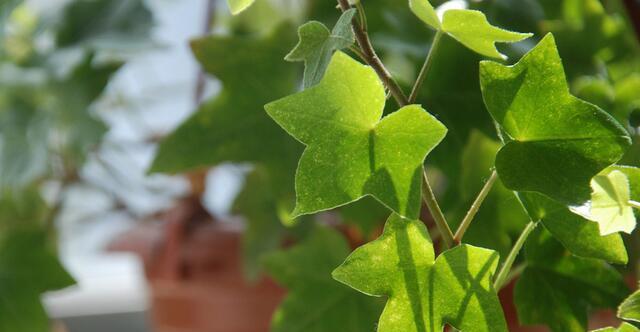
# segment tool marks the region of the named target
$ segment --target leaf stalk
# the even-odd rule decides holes
[[[433,62],[434,55],[437,51],[441,38],[443,34],[442,30],[438,30],[435,35],[422,67],[414,84],[407,102],[410,104],[414,103],[417,98],[420,89]]]
[[[497,292],[504,286],[510,274],[511,268],[515,260],[527,239],[530,234],[535,228],[538,225],[539,221],[530,221],[525,227],[516,242],[512,248],[495,279],[494,284],[494,288]]]
[[[492,188],[497,178],[497,173],[494,168],[489,178],[486,182],[476,198],[467,212],[461,223],[455,233],[454,238],[454,242],[458,244],[461,242],[464,235],[478,211],[483,202]]]

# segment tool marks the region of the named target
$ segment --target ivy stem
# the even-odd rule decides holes
[[[632,201],[634,200],[629,200],[628,203],[631,207],[638,209],[640,209],[640,202]]]
[[[507,280],[510,273],[511,268],[514,262],[530,233],[534,230],[538,223],[538,221],[530,221],[526,226],[515,243],[502,266],[499,272],[496,276],[494,283],[494,289],[497,291],[501,289],[504,285]]]
[[[435,196],[431,187],[425,171],[423,169],[422,194],[422,198],[430,212],[439,231],[446,248],[450,248],[454,245],[453,234],[447,222],[445,217],[438,204]]]
[[[378,76],[397,102],[401,107],[408,104],[408,99],[398,84],[393,78],[380,59],[372,46],[368,33],[358,21],[355,17],[352,21],[352,26],[355,36],[355,38],[363,54],[365,62],[374,69]],[[349,4],[348,0],[337,0],[340,7],[343,12],[351,8]]]
[[[414,103],[418,95],[420,89],[431,66],[433,61],[434,55],[438,48],[441,38],[443,34],[442,30],[438,30],[435,35],[422,67],[414,84],[409,97],[408,102],[409,104]]]
[[[497,178],[497,173],[494,168],[491,175],[484,185],[476,198],[467,212],[461,223],[455,233],[454,238],[454,242],[458,244],[460,243],[465,233],[469,227],[473,219],[477,213],[484,200],[490,191],[494,184]]]

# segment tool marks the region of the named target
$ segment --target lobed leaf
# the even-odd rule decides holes
[[[501,307],[491,281],[499,260],[498,254],[494,251],[466,245],[462,245],[443,253],[434,261],[433,247],[425,226],[419,221],[406,219],[394,214],[388,220],[381,237],[355,250],[332,274],[335,279],[366,294],[374,296],[388,296],[388,301],[378,323],[378,332],[399,331],[441,331],[446,323],[462,331],[507,331],[506,325]]]
[[[284,59],[288,61],[305,61],[305,66],[303,84],[305,88],[311,87],[319,82],[322,78],[334,52],[351,46],[355,41],[354,33],[351,27],[351,22],[356,12],[356,9],[349,9],[342,14],[331,32],[321,23],[316,21],[312,21],[300,26],[298,30],[299,42],[289,54]]]
[[[636,291],[624,300],[620,305],[617,312],[617,316],[622,319],[636,322],[640,322],[640,291]]]
[[[342,261],[349,251],[346,241],[336,231],[326,228],[317,228],[306,241],[286,251],[279,251],[266,256],[265,263],[267,269],[277,282],[288,288],[289,293],[274,314],[270,330],[276,332],[336,331],[357,332],[373,330],[381,308],[377,301],[373,301],[331,279],[331,270]]]
[[[522,33],[514,32],[498,28],[490,24],[483,13],[475,10],[459,9],[450,9],[445,11],[442,17],[442,23],[433,7],[428,0],[409,0],[409,5],[412,12],[421,20],[426,24],[439,31],[446,33],[468,48],[480,54],[488,57],[506,59],[506,56],[500,53],[496,48],[495,43],[500,42],[518,42],[523,40],[532,36],[532,33]]]
[[[601,235],[606,235],[619,232],[631,233],[636,225],[636,221],[632,207],[629,205],[630,197],[630,193],[629,182],[626,175],[620,171],[613,170],[604,174],[596,175],[591,181],[591,187],[593,191],[591,197],[590,219],[598,223],[599,228]]]
[[[573,97],[569,92],[560,58],[552,35],[549,34],[514,66],[506,66],[493,62],[482,61],[480,67],[480,79],[485,105],[506,136],[507,143],[500,150],[496,159],[496,168],[505,186],[515,191],[536,191],[568,204],[581,203],[589,199],[588,184],[592,177],[608,166],[619,160],[630,143],[629,135],[611,116],[596,106]]]
[[[542,228],[538,228],[529,237],[525,246],[526,267],[516,284],[514,298],[520,324],[546,324],[552,331],[563,332],[581,332],[587,330],[588,309],[596,308],[608,308],[615,307],[624,297],[628,291],[623,279],[619,273],[601,260],[581,258],[567,255],[565,249]]]
[[[192,41],[192,50],[206,71],[214,75],[222,81],[223,88],[219,95],[212,100],[205,102],[196,113],[184,122],[172,133],[161,142],[150,172],[160,172],[175,173],[211,166],[224,162],[256,162],[273,165],[273,169],[279,170],[287,176],[294,167],[300,152],[295,142],[278,128],[263,111],[264,103],[293,92],[296,86],[296,68],[281,60],[294,38],[290,26],[284,25],[275,30],[268,37],[232,37],[210,36]]]
[[[627,264],[628,260],[627,252],[622,237],[618,234],[613,234],[602,236],[599,231],[597,224],[571,211],[569,207],[550,199],[543,195],[536,193],[519,193],[520,196],[530,216],[534,220],[540,220],[544,226],[553,236],[557,240],[567,249],[573,254],[580,257],[601,259],[611,263],[620,264]]]
[[[304,91],[267,104],[265,108],[270,116],[291,135],[307,146],[301,157],[296,174],[296,206],[293,212],[294,216],[313,213],[343,205],[358,200],[367,195],[371,195],[402,216],[417,217],[420,208],[423,162],[426,156],[445,136],[447,128],[417,105],[409,105],[381,119],[386,97],[383,86],[372,67],[362,65],[342,52],[336,52],[324,77],[318,85]]]
[[[610,327],[594,330],[590,331],[593,332],[636,332],[640,331],[640,329],[639,329],[632,325],[628,323],[622,323],[618,328]]]

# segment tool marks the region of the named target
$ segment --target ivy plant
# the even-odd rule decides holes
[[[256,219],[270,244],[250,253],[253,263],[246,266],[254,277],[263,269],[290,292],[271,321],[273,331],[444,331],[509,331],[501,302],[514,302],[520,325],[542,324],[554,331],[586,331],[589,314],[595,309],[617,307],[621,325],[599,331],[637,331],[637,293],[631,295],[622,275],[639,259],[629,240],[618,233],[634,233],[640,192],[640,159],[635,151],[637,136],[630,117],[640,100],[636,90],[639,47],[628,24],[597,0],[466,2],[462,9],[447,3],[437,9],[429,0],[305,2],[295,19],[299,22],[297,44],[291,40],[292,27],[285,22],[273,30],[246,35],[263,12],[278,13],[278,1],[228,1],[233,29],[223,37],[210,37],[193,43],[195,55],[205,68],[222,81],[223,91],[162,142],[152,170],[176,172],[228,162],[250,162],[255,166],[236,202],[236,212],[245,216],[249,227],[245,241],[259,243]],[[304,224],[327,223],[334,227],[336,219],[356,249],[350,253],[339,233],[316,225],[301,233],[294,230]],[[300,243],[288,249],[277,249],[288,232]],[[516,283],[513,298],[499,300],[503,287]],[[598,41],[584,50],[578,49],[591,38]],[[290,12],[271,21],[286,22]]]

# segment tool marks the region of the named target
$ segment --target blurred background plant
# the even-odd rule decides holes
[[[293,220],[289,214],[295,202],[293,176],[302,147],[267,117],[262,105],[300,89],[303,64],[284,62],[285,55],[296,45],[296,27],[311,19],[333,27],[340,15],[333,1],[258,0],[243,13],[232,17],[224,0],[105,0],[29,1],[1,0],[0,5],[0,188],[0,331],[46,331],[51,324],[39,300],[42,293],[70,286],[77,280],[78,286],[46,297],[48,313],[65,321],[70,331],[142,331],[151,327],[159,331],[263,331],[292,331],[298,323],[323,331],[336,330],[336,323],[351,318],[356,326],[373,326],[380,304],[333,282],[329,273],[352,248],[378,236],[389,211],[370,198],[330,211]],[[456,0],[431,3],[451,7],[462,6],[483,11],[492,23],[510,30],[536,33],[533,39],[499,47],[513,64],[547,32],[554,32],[573,93],[613,114],[634,137],[634,145],[621,164],[640,167],[639,127],[640,123],[640,5],[634,0]],[[478,79],[479,56],[445,36],[418,101],[451,130],[427,161],[437,195],[452,221],[459,221],[490,174],[498,144],[490,118],[483,105]],[[408,90],[434,37],[408,9],[407,0],[363,0],[372,41],[395,78]],[[508,190],[498,183],[490,193],[465,238],[468,243],[498,250],[503,258],[528,219]],[[75,316],[146,310],[149,305],[153,324],[109,321],[109,325],[71,319]],[[140,269],[127,257],[116,262],[87,252],[102,253],[108,248],[140,253],[151,289],[148,295]],[[616,268],[631,280],[638,280],[640,241],[636,236],[624,238],[630,257],[628,266]],[[137,274],[117,285],[95,282],[95,274]],[[89,288],[113,300],[83,302]],[[429,216],[425,216],[435,242],[440,237]],[[512,330],[518,329],[517,317],[507,309]],[[284,294],[268,276],[290,292],[276,310]],[[612,306],[608,298],[586,307]],[[611,323],[599,322],[592,315],[592,327]],[[511,304],[509,287],[502,296]]]

